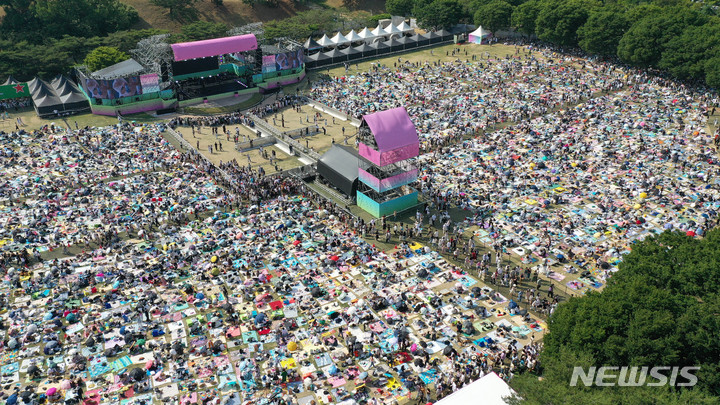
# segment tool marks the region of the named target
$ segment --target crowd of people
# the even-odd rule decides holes
[[[591,97],[595,94],[620,89],[628,83],[627,71],[614,65],[555,53],[546,49],[535,50],[518,47],[516,54],[503,58],[472,61],[459,56],[454,62],[429,62],[422,63],[399,60],[394,66],[377,64],[368,71],[352,76],[341,76],[313,82],[309,97],[359,118],[364,114],[402,106],[406,108],[421,137],[421,151],[427,152],[456,143],[463,138],[479,132],[489,131],[506,122],[518,122]]]
[[[8,118],[6,115],[9,113],[17,112],[23,109],[28,108],[33,106],[31,97],[22,97],[19,98],[0,100],[0,118]]]
[[[195,150],[176,150],[164,137],[165,125],[125,123],[103,128],[68,129],[49,125],[35,131],[0,132],[0,222],[3,226],[0,242],[0,394],[7,405],[44,403],[145,405],[155,402],[187,404],[340,404],[423,403],[442,398],[492,371],[508,381],[517,373],[537,370],[546,325],[537,313],[551,314],[559,304],[554,286],[569,273],[582,273],[567,285],[578,292],[600,289],[635,241],[666,229],[680,229],[690,237],[701,235],[718,221],[718,160],[706,125],[715,97],[639,71],[541,49],[520,48],[508,58],[419,64],[400,61],[393,67],[377,65],[367,73],[312,83],[311,97],[354,116],[404,105],[417,125],[425,153],[415,161],[420,171],[419,188],[432,205],[416,211],[414,224],[398,224],[387,218],[366,221],[315,194],[293,176],[268,176],[232,160],[216,166]],[[168,126],[210,126],[226,133],[249,118],[246,112],[214,117],[173,119]],[[285,96],[253,109],[253,115],[277,114],[304,101],[300,96]],[[455,207],[465,210],[468,220],[454,224],[449,211]],[[509,255],[526,264],[505,260]]]
[[[577,293],[600,288],[635,241],[671,228],[683,231],[690,236],[701,235],[718,222],[718,162],[716,151],[719,136],[706,128],[718,102],[716,95],[704,89],[697,89],[636,69],[631,69],[538,47],[517,49],[515,55],[489,60],[470,61],[460,57],[454,62],[427,62],[423,64],[399,61],[392,66],[375,65],[367,72],[315,82],[310,97],[355,116],[404,105],[416,126],[422,143],[421,155],[415,163],[420,169],[419,189],[439,207],[456,206],[469,214],[465,225],[474,227],[477,241],[486,246],[497,246],[498,254],[519,258],[527,265],[540,266],[545,274]],[[449,240],[440,241],[446,252],[454,252]],[[567,273],[580,273],[580,280],[565,280]],[[553,271],[559,263],[564,271]]]
[[[163,126],[132,126],[126,124],[118,128],[113,127],[96,130],[81,129],[70,133],[64,128],[49,126],[33,132],[23,131],[1,135],[4,147],[0,153],[5,167],[0,180],[2,187],[0,194],[4,208],[0,214],[6,248],[24,248],[43,252],[80,244],[89,248],[99,245],[105,233],[129,233],[148,224],[157,225],[182,212],[188,214],[204,211],[207,205],[227,198],[204,170],[193,165],[189,158],[173,148],[158,134]]]
[[[508,379],[518,370],[535,367],[537,347],[531,340],[545,331],[543,322],[460,268],[449,263],[429,247],[402,240],[394,250],[384,253],[360,234],[387,232],[391,225],[383,220],[358,226],[357,219],[339,207],[312,194],[294,177],[267,177],[232,160],[216,167],[196,151],[178,151],[162,136],[165,126],[124,123],[112,127],[72,129],[48,125],[38,130],[1,133],[3,238],[0,271],[6,280],[1,286],[0,369],[3,398],[9,405],[51,402],[147,404],[154,401],[215,404],[378,403],[444,396],[467,382],[493,371]]]
[[[550,114],[466,141],[461,145],[421,157],[421,188],[427,193],[451,202],[473,214],[480,242],[489,243],[498,239],[504,248],[529,263],[541,261],[547,274],[550,265],[560,262],[567,272],[580,271],[587,274],[579,281],[568,281],[568,288],[581,291],[601,286],[634,242],[669,229],[680,230],[690,236],[701,236],[718,222],[720,188],[715,179],[720,173],[720,169],[711,134],[706,133],[706,117],[709,100],[704,97],[693,98],[688,90],[663,80],[638,77],[635,84],[625,90],[592,99],[573,108]],[[565,274],[553,274],[556,281],[563,281]]]

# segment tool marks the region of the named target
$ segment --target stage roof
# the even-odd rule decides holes
[[[98,79],[109,78],[113,78],[129,76],[142,72],[145,69],[142,65],[133,59],[129,59],[115,64],[91,73],[93,77]]]
[[[388,151],[410,145],[420,143],[416,129],[404,107],[399,107],[392,109],[383,111],[363,116],[363,121],[367,123],[374,136],[380,152]]]
[[[366,160],[359,156],[358,151],[352,148],[336,144],[333,144],[329,150],[319,159],[317,169],[320,175],[330,182],[333,186],[342,191],[345,195],[352,196],[356,190],[356,185],[355,183],[359,176],[358,168],[368,169],[371,165]]]
[[[171,47],[174,53],[175,61],[182,61],[190,59],[202,58],[252,50],[256,50],[258,46],[256,38],[252,33],[243,35],[190,42],[172,44]]]

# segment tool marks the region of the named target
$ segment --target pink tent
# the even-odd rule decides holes
[[[390,151],[398,148],[410,145],[419,144],[419,140],[417,131],[408,114],[404,107],[399,107],[363,116],[363,120],[368,125],[374,136],[380,152]]]

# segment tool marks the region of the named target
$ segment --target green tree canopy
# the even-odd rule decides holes
[[[624,9],[620,7],[607,6],[609,7],[599,8],[590,11],[587,21],[577,32],[580,48],[589,53],[606,56],[615,56],[617,52],[618,43],[627,29],[629,28],[630,24]]]
[[[324,32],[333,33],[338,30],[342,29],[345,18],[334,10],[324,9],[301,12],[292,17],[281,20],[274,20],[263,24],[265,38],[273,40],[278,38],[287,37],[303,41],[310,36]]]
[[[517,6],[513,11],[511,18],[511,25],[518,31],[527,35],[531,35],[535,34],[536,21],[539,12],[540,4],[538,0],[531,0]]]
[[[602,292],[574,298],[559,306],[549,320],[549,329],[541,359],[543,366],[543,379],[539,383],[536,376],[521,376],[514,387],[530,404],[569,403],[718,403],[720,399],[720,346],[716,344],[720,335],[720,228],[707,233],[704,239],[693,239],[680,232],[667,232],[634,245],[632,252],[625,257],[618,271]],[[666,387],[568,387],[573,366],[695,366],[701,368],[696,374],[699,384],[691,390],[676,390]]]
[[[429,3],[423,0],[416,3],[413,12],[421,26],[428,28],[446,28],[456,25],[465,16],[462,5],[456,0],[435,0]]]
[[[171,19],[179,21],[189,21],[196,20],[198,16],[198,12],[194,4],[199,0],[150,0],[151,4],[168,9],[168,14]]]
[[[128,55],[114,47],[100,46],[89,53],[84,59],[84,63],[90,71],[96,71],[128,59]]]
[[[662,54],[659,66],[667,70],[677,77],[683,79],[690,79],[703,80],[706,76],[707,61],[720,54],[720,23],[716,20],[701,26],[691,26],[684,30],[681,35],[670,39]]]
[[[2,7],[5,14],[0,25],[0,30],[2,33],[2,37],[9,38],[15,38],[28,39],[28,33],[33,32],[38,33],[40,29],[39,25],[39,21],[36,15],[32,10],[34,4],[34,0],[0,0],[0,7]]]
[[[414,0],[386,0],[385,4],[385,8],[387,12],[393,15],[404,16],[410,15],[412,11],[414,4]]]
[[[83,63],[86,55],[97,47],[104,46],[114,47],[125,53],[135,48],[139,40],[154,35],[167,33],[167,31],[152,29],[144,30],[121,31],[101,37],[84,38],[68,36],[59,39],[47,38],[43,43],[37,44],[26,41],[17,41],[5,38],[0,38],[0,71],[14,76],[19,79],[29,79],[36,76],[51,78],[60,73],[66,73],[75,65]],[[28,59],[37,63],[27,64]]]
[[[476,25],[480,25],[488,29],[493,32],[509,27],[513,10],[513,6],[507,2],[502,0],[494,0],[478,8],[474,15],[474,21]]]
[[[80,37],[103,36],[116,31],[130,28],[138,19],[137,11],[133,8],[121,3],[116,0],[0,0],[0,5],[4,8],[6,15],[2,22],[1,30],[3,35],[18,39],[25,39],[37,43],[44,41],[48,38],[59,38],[67,35]]]
[[[372,15],[366,19],[368,23],[367,26],[369,27],[373,27],[378,25],[379,24],[379,20],[385,19],[389,19],[393,16],[389,13],[384,13],[380,14]]]
[[[228,26],[224,23],[219,23],[204,21],[197,21],[190,24],[184,25],[181,29],[181,35],[179,39],[182,41],[194,41],[222,37],[227,36]]]
[[[594,4],[590,2],[582,0],[546,0],[541,2],[536,22],[535,32],[541,40],[552,42],[559,45],[572,47],[578,44],[577,30],[586,22],[590,9]]]
[[[706,83],[716,89],[720,89],[720,56],[716,56],[706,61],[705,71],[706,73],[705,79]]]
[[[680,35],[688,27],[702,25],[708,21],[707,17],[699,12],[696,8],[681,6],[652,9],[643,17],[635,21],[619,41],[617,54],[623,60],[629,63],[644,67],[657,66],[664,51],[670,40]]]

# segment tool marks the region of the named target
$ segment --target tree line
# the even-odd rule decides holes
[[[182,21],[194,21],[183,25],[179,33],[156,29],[131,29],[138,20],[137,10],[116,0],[0,0],[0,7],[6,12],[0,23],[0,77],[12,75],[19,80],[28,80],[36,76],[51,78],[56,75],[68,73],[74,66],[85,65],[92,71],[97,70],[127,59],[139,40],[158,34],[169,34],[168,43],[199,40],[227,36],[229,27],[223,23],[196,21],[197,16],[192,7],[196,0],[149,0],[168,9],[170,17]],[[276,40],[284,37],[303,41],[310,35],[377,24],[377,19],[390,15],[365,16],[361,15],[350,17],[331,9],[326,8],[298,13],[294,16],[281,20],[270,21],[263,26],[265,39]],[[277,4],[271,1],[261,2],[265,5],[272,6]],[[221,1],[213,0],[214,5],[222,5]],[[292,0],[298,3],[308,0]]]
[[[494,32],[510,29],[568,49],[580,49],[590,54],[605,58],[615,58],[620,62],[640,67],[664,69],[678,79],[720,87],[720,19],[716,2],[700,2],[688,0],[619,0],[611,1],[589,0],[387,0],[385,4],[388,14],[416,17],[420,26],[428,29],[449,27],[461,22],[478,24]],[[0,0],[5,15],[0,26],[0,72],[20,77],[49,76],[66,72],[76,64],[84,63],[87,55],[97,47],[110,47],[116,50],[101,49],[96,52],[102,57],[95,59],[107,62],[127,55],[140,38],[167,31],[155,30],[131,30],[138,19],[136,10],[115,0]],[[334,10],[323,9],[300,13],[286,19],[264,23],[265,37],[271,40],[286,37],[301,40],[327,32],[357,28],[365,24],[373,25],[382,15],[351,20]],[[196,22],[183,26],[182,32],[173,36],[172,41],[203,39],[225,35],[227,28],[223,23]],[[185,0],[174,0],[166,5],[172,13],[185,6],[192,6]]]
[[[493,32],[510,29],[568,49],[578,48],[592,55],[608,58],[617,58],[620,62],[639,67],[664,69],[678,79],[706,84],[715,88],[720,87],[720,19],[716,3],[685,0],[621,0],[611,1],[589,0],[386,0],[386,9],[390,14],[416,17],[420,25],[427,28],[448,27],[463,22],[481,25]]]
[[[149,29],[116,31],[103,36],[77,36],[65,35],[58,37],[48,37],[39,43],[25,39],[16,39],[4,36],[0,37],[0,76],[12,75],[19,80],[28,80],[36,76],[51,78],[58,74],[67,74],[75,65],[87,65],[92,72],[129,58],[130,50],[134,49],[140,40],[157,34],[169,34],[168,43],[191,41],[226,36],[229,27],[225,24],[200,21],[183,26],[180,33],[171,33],[167,30]]]
[[[720,404],[720,346],[716,343],[720,337],[720,296],[717,284],[720,280],[720,229],[713,229],[702,239],[691,238],[680,232],[667,232],[634,245],[630,254],[625,256],[618,270],[601,293],[591,292],[584,296],[573,298],[559,306],[549,320],[549,331],[544,340],[544,349],[541,355],[542,378],[532,374],[515,375],[513,386],[523,399],[514,403],[535,404]],[[632,385],[607,387],[570,385],[574,368],[581,367],[586,370],[594,366],[696,367],[697,385],[691,388],[660,384],[660,379],[641,371],[623,376],[621,383]],[[686,380],[681,377],[675,381],[685,384]],[[666,377],[671,376],[670,370],[662,372]],[[641,386],[631,386],[640,381]]]

